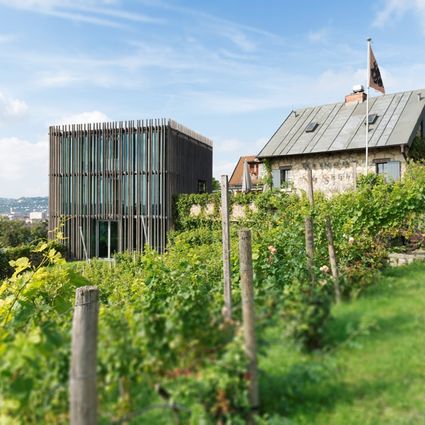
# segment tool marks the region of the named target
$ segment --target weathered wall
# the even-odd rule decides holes
[[[250,203],[250,204],[246,206],[238,204],[235,204],[231,207],[229,215],[231,220],[237,220],[243,218],[245,218],[247,209],[253,212],[257,212],[258,209],[254,203]],[[213,218],[215,211],[214,204],[210,203],[203,207],[198,204],[193,204],[190,209],[190,217],[198,217],[202,215]],[[221,206],[218,210],[221,218]]]
[[[353,188],[356,177],[356,175],[365,174],[366,169],[365,164],[365,153],[363,149],[362,151],[336,152],[324,154],[292,156],[291,157],[271,158],[270,161],[272,169],[278,169],[282,167],[290,167],[290,179],[295,189],[307,190],[306,171],[308,167],[312,168],[313,175],[314,189],[329,194],[338,193]],[[388,149],[369,150],[369,172],[376,173],[376,167],[374,161],[384,159],[401,161],[401,173],[404,173],[406,166],[406,161],[399,147],[389,147]]]

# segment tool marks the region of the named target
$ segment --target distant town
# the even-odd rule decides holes
[[[48,197],[22,197],[17,199],[9,198],[0,198],[0,216],[8,218],[12,220],[22,220],[30,223],[47,220],[48,201]]]

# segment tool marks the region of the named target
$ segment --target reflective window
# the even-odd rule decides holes
[[[206,181],[204,180],[198,180],[198,193],[206,193],[207,189],[206,185]]]

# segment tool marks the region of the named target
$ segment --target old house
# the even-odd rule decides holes
[[[172,207],[174,196],[181,193],[198,193],[212,190],[212,141],[171,120],[157,119],[158,120],[118,122],[50,127],[50,164],[49,227],[51,231],[64,222],[63,231],[70,258],[99,257],[110,258],[115,252],[128,251],[142,251],[147,244],[161,252],[165,250],[168,230],[173,226]]]
[[[255,156],[243,156],[239,158],[239,159],[233,171],[229,181],[229,188],[232,190],[241,190],[242,184],[243,170],[245,161],[247,162],[248,166],[249,173],[253,186],[258,186],[262,184],[263,166],[262,162],[258,160]]]
[[[365,155],[366,125],[366,93],[361,89],[346,96],[344,102],[300,109],[291,112],[257,156],[261,160],[270,160],[274,187],[292,186],[297,189],[306,189],[305,169],[311,166],[315,188],[329,194],[343,191],[354,187],[357,175],[366,173]],[[368,172],[384,174],[387,179],[398,180],[403,173],[408,159],[418,152],[425,151],[423,144],[425,112],[425,89],[421,89],[369,98],[369,135],[368,139],[369,151]]]

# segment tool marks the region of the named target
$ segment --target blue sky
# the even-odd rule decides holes
[[[326,1],[244,0],[187,1],[175,0],[0,0],[0,197],[38,196],[48,194],[48,126],[52,124],[165,117],[172,118],[214,140],[214,175],[230,174],[239,156],[257,153],[291,110],[299,107],[341,101],[354,84],[364,83],[366,63],[366,37],[372,36],[374,52],[381,69],[387,93],[425,87],[425,0]]]

